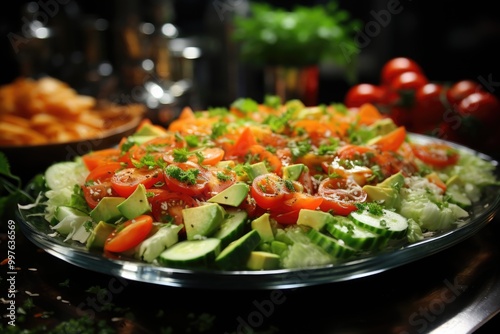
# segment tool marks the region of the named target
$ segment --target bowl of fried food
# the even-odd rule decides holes
[[[143,119],[145,112],[144,106],[139,104],[120,105],[109,101],[101,101],[91,96],[81,95],[66,83],[52,77],[44,77],[39,79],[25,78],[18,78],[11,83],[0,86],[0,151],[6,155],[10,163],[12,172],[20,176],[31,176],[55,162],[69,160],[88,152],[114,146],[119,143],[121,139],[133,133]]]

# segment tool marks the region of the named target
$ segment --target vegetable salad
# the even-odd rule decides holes
[[[114,257],[133,258],[161,266],[226,270],[269,270],[287,268],[300,268],[333,264],[422,240],[433,233],[453,229],[467,221],[473,204],[480,200],[485,187],[498,185],[492,163],[446,142],[434,140],[423,143],[410,136],[404,126],[398,126],[370,103],[352,109],[340,104],[306,107],[298,100],[282,102],[274,96],[267,96],[262,103],[246,98],[238,99],[227,108],[210,108],[201,112],[185,107],[177,119],[164,128],[145,119],[133,135],[124,138],[117,147],[91,152],[72,161],[60,162],[48,168],[44,174],[46,186],[36,204],[44,207],[42,214],[53,231],[67,241],[82,243],[90,250]]]

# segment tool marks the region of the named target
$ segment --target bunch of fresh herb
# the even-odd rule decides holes
[[[351,18],[350,13],[340,9],[336,1],[332,1],[325,6],[314,6],[310,7],[298,6],[291,11],[273,7],[263,3],[255,3],[251,4],[249,16],[235,16],[233,39],[241,44],[241,54],[242,60],[263,65],[298,66],[318,65],[320,61],[330,60],[339,65],[348,66],[353,64],[359,50],[354,38],[357,30],[361,25],[359,21]]]

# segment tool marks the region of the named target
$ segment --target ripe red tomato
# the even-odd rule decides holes
[[[198,206],[198,202],[188,195],[181,193],[174,193],[164,189],[150,189],[148,192],[148,201],[151,205],[152,213],[155,221],[167,223],[172,222],[178,225],[183,224],[182,210],[186,208]]]
[[[363,189],[363,188],[350,178],[325,178],[320,184],[318,190],[318,194],[324,198],[320,206],[320,210],[327,212],[331,211],[335,214],[346,216],[357,209],[356,204],[366,201],[367,197],[367,193]]]
[[[190,161],[180,163],[174,163],[168,166],[165,170],[165,183],[167,188],[172,191],[186,194],[193,197],[198,197],[204,194],[210,178],[207,171],[198,164]]]
[[[456,107],[462,99],[463,100],[467,96],[475,92],[478,92],[483,90],[482,86],[478,83],[472,80],[462,80],[455,83],[448,88],[446,92],[446,97],[448,102],[451,106]]]
[[[152,169],[144,168],[136,168],[132,167],[119,170],[111,177],[111,184],[113,188],[120,196],[125,197],[129,197],[135,190],[139,184],[143,184],[147,190],[151,188],[156,184],[164,183],[164,176],[162,170],[159,168]]]
[[[112,187],[111,182],[111,178],[117,170],[119,170],[122,168],[121,163],[115,162],[113,163],[109,163],[96,167],[89,173],[83,186],[82,187],[85,199],[87,203],[91,209],[95,208],[99,202],[103,197],[110,196],[119,196]]]
[[[485,91],[481,91],[470,94],[460,101],[457,107],[457,111],[461,116],[471,118],[474,122],[478,122],[483,126],[489,128],[497,126],[497,123],[500,119],[500,104],[498,98],[494,95]]]
[[[442,100],[444,91],[442,84],[432,83],[428,83],[417,89],[415,93],[415,106],[412,115],[412,121],[413,131],[422,133],[437,128],[439,124],[443,119],[444,112],[446,111],[446,107]]]
[[[348,108],[357,108],[366,103],[379,104],[385,103],[386,93],[386,89],[382,87],[367,83],[362,83],[351,87],[346,94],[345,98],[344,103]]]
[[[422,68],[413,60],[409,58],[403,57],[398,57],[390,60],[386,62],[382,68],[381,73],[381,81],[382,85],[390,85],[394,78],[398,76],[402,73],[410,71],[424,74],[423,73]]]
[[[456,164],[459,158],[459,154],[457,150],[450,146],[442,143],[434,142],[436,143],[425,144],[427,145],[413,144],[411,146],[414,154],[418,158],[423,162],[436,168],[443,168],[452,165]]]
[[[153,227],[153,220],[151,216],[147,215],[142,215],[125,222],[114,230],[105,242],[104,250],[108,252],[116,252],[114,253],[124,252],[136,246],[146,239]]]
[[[390,82],[389,85],[390,88],[396,91],[414,91],[418,89],[428,83],[428,79],[424,74],[420,72],[410,71],[406,71],[394,76]]]

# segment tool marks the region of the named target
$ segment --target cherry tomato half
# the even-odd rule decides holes
[[[84,197],[86,201],[90,208],[95,208],[99,202],[103,197],[112,196],[118,196],[111,184],[111,178],[114,174],[114,173],[122,168],[121,163],[115,163],[110,163],[98,166],[91,171],[87,177],[85,182],[82,186]]]
[[[174,193],[164,189],[151,189],[147,191],[148,199],[152,209],[152,214],[155,220],[155,221],[167,223],[172,222],[179,225],[183,224],[182,210],[186,208],[198,206],[198,202],[188,195],[181,193]]]
[[[202,195],[206,189],[210,176],[208,174],[206,169],[195,163],[190,161],[179,163],[174,163],[166,167],[165,172],[165,182],[168,189],[174,192],[181,192],[193,197],[198,197]]]
[[[456,164],[459,158],[459,154],[457,150],[448,145],[441,143],[430,143],[425,145],[415,144],[411,144],[412,150],[415,156],[423,162],[434,167],[438,168],[442,168]]]
[[[408,72],[409,71],[413,72],[424,73],[418,63],[413,60],[409,58],[403,57],[398,57],[390,60],[386,62],[382,68],[381,73],[381,81],[382,85],[390,85],[394,78],[404,72]]]
[[[357,209],[356,204],[366,201],[367,195],[363,188],[354,181],[348,178],[325,178],[320,184],[318,190],[318,194],[323,197],[323,201],[320,205],[320,210],[327,212],[333,212],[334,214],[346,216]]]
[[[119,170],[111,177],[111,184],[113,188],[116,193],[123,197],[129,197],[136,189],[139,184],[143,184],[146,189],[150,189],[156,184],[162,184],[164,181],[164,176],[162,170],[159,168],[152,169],[144,168],[136,168],[132,167]]]
[[[112,162],[119,162],[120,156],[120,149],[114,148],[110,148],[108,149],[99,150],[90,152],[82,156],[82,160],[89,171],[92,170],[100,165]]]

